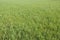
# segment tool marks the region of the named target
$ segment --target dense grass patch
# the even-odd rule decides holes
[[[39,2],[41,1],[37,2],[32,2],[32,5],[31,3],[30,5],[31,1],[29,3],[27,2],[28,3],[24,2],[27,4],[22,4],[20,3],[19,5],[19,2],[13,2],[13,1],[9,3],[10,2],[4,1],[6,2],[2,1],[0,3],[0,40],[60,40],[60,6],[59,1],[52,1],[48,0],[50,1],[43,1]]]

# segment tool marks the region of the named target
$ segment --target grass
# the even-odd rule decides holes
[[[12,0],[11,1],[9,0],[10,1],[7,0],[3,1],[5,0],[0,0],[0,40],[60,40],[60,1],[58,0],[59,1],[53,0],[47,0],[43,1],[45,0],[39,1],[33,1],[35,0],[31,1],[33,0],[29,1],[30,0],[26,1],[28,0],[24,1],[26,0],[21,1],[21,0],[16,1]]]

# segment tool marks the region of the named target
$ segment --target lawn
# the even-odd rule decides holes
[[[60,1],[58,0],[0,0],[0,40],[60,40]]]

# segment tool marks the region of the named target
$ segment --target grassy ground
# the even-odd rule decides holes
[[[16,1],[18,0],[0,0],[0,40],[60,40],[60,1],[58,0],[40,0],[42,1],[36,0],[38,1],[32,0],[25,0],[27,1],[23,0],[24,1],[20,0]]]

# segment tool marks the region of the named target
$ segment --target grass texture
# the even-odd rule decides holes
[[[58,0],[36,0],[38,1],[34,0],[0,0],[0,40],[60,40],[60,1]]]

